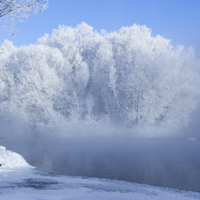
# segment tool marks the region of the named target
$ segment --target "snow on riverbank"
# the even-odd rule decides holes
[[[30,167],[20,155],[10,151],[6,151],[2,146],[0,149],[0,161],[4,163],[4,167],[1,167],[0,176],[0,200],[36,200],[40,199],[45,200],[102,200],[150,200],[169,200],[173,199],[180,200],[189,200],[200,199],[200,193],[173,189],[156,187],[147,185],[131,183],[123,181],[78,177],[73,177],[57,175],[41,172]],[[8,171],[9,167],[12,167],[12,170]]]
[[[31,167],[25,160],[22,156],[14,152],[8,150],[7,151],[5,147],[1,146],[0,147],[0,172],[6,169],[9,169],[23,167]]]
[[[166,188],[162,188],[139,184],[129,183],[130,182],[101,179],[83,178],[79,177],[59,176],[41,172],[35,169],[31,169],[26,171],[18,170],[10,172],[4,172],[0,173],[0,199],[3,200],[40,200],[38,199],[47,200],[105,200],[164,200],[194,200],[200,199],[200,193],[170,189]]]

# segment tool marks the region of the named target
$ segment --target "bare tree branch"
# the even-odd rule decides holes
[[[8,25],[13,25],[13,24],[16,19],[21,20],[28,18],[31,12],[37,13],[44,10],[48,5],[49,0],[0,0],[0,26],[10,24]]]

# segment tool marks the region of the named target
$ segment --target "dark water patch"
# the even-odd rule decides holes
[[[40,179],[29,178],[27,179],[26,179],[22,182],[18,183],[14,183],[12,184],[16,187],[23,188],[30,188],[40,190],[54,189],[54,186],[58,184],[59,182],[54,181],[50,180]]]
[[[15,186],[8,184],[10,183],[4,182],[2,186],[0,183],[0,193],[1,195],[1,191],[9,189],[14,189],[15,187]]]

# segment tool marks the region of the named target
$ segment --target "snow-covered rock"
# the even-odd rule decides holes
[[[1,146],[0,147],[0,169],[5,168],[12,168],[27,167],[31,167],[22,156],[14,152],[8,150],[7,151],[5,147]]]

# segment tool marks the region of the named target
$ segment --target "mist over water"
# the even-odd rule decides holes
[[[199,113],[197,109],[200,85],[199,72],[199,64],[192,49],[187,49],[181,46],[175,47],[166,39],[158,35],[153,37],[149,28],[137,25],[122,28],[118,31],[110,33],[103,31],[99,33],[83,22],[75,28],[62,26],[54,30],[51,35],[47,34],[38,39],[38,43],[17,48],[8,40],[1,45],[0,63],[0,144],[21,154],[32,165],[44,171],[75,176],[84,176],[115,179],[190,190],[200,191],[200,161],[198,154],[200,149],[199,140],[199,124],[197,120]]]
[[[200,159],[198,155],[200,148],[199,141],[192,141],[184,139],[146,139],[120,138],[112,137],[108,138],[98,137],[83,138],[77,137],[65,139],[47,138],[40,138],[42,137],[29,140],[1,140],[2,145],[6,144],[7,148],[18,152],[25,157],[28,162],[41,170],[58,174],[61,174],[73,176],[79,176],[105,178],[122,180],[159,186],[169,187],[188,190],[200,191]]]

